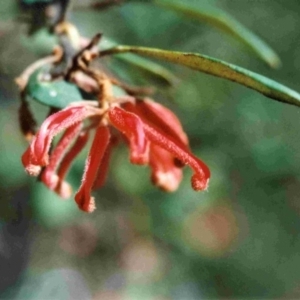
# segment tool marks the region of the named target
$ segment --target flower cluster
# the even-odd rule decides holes
[[[95,202],[90,193],[104,184],[108,167],[111,150],[116,145],[116,141],[122,137],[129,146],[130,156],[130,162],[134,164],[147,165],[151,168],[151,178],[153,183],[164,190],[169,191],[176,190],[182,178],[182,166],[189,165],[194,173],[191,179],[193,190],[205,190],[208,185],[210,172],[207,166],[190,152],[187,138],[177,117],[167,108],[147,98],[143,99],[137,99],[129,96],[125,97],[102,99],[101,108],[96,101],[89,101],[75,102],[64,109],[49,116],[43,123],[22,157],[22,162],[27,172],[33,176],[40,176],[41,181],[49,188],[64,198],[70,197],[72,192],[70,186],[65,180],[68,171],[74,159],[86,144],[90,135],[94,133],[93,141],[86,160],[81,185],[75,196],[75,200],[80,209],[87,212],[92,212],[95,208]],[[55,136],[63,132],[55,147],[51,147],[52,141]]]
[[[180,121],[170,110],[148,98],[140,96],[146,89],[130,87],[98,69],[93,69],[89,63],[99,55],[97,45],[102,35],[96,35],[91,41],[83,40],[83,48],[72,59],[72,63],[62,76],[98,101],[86,101],[72,102],[65,108],[52,114],[45,120],[36,134],[31,129],[33,122],[26,104],[20,107],[21,127],[26,135],[30,128],[31,143],[22,157],[22,162],[28,174],[36,176],[49,188],[64,198],[71,197],[72,189],[65,179],[73,161],[88,142],[89,136],[93,136],[93,141],[86,160],[81,185],[75,196],[75,200],[80,209],[87,212],[92,212],[95,208],[95,202],[91,192],[104,184],[109,166],[110,155],[113,148],[123,139],[129,147],[131,164],[148,165],[151,169],[151,180],[157,186],[166,191],[173,191],[177,189],[182,179],[182,168],[188,164],[194,172],[191,181],[194,190],[205,190],[208,186],[210,175],[209,168],[199,159],[192,154],[189,147],[188,139],[182,128]],[[23,96],[26,91],[29,75],[44,62],[58,65],[64,57],[63,52],[57,50],[53,56],[35,63],[27,68],[18,80]],[[116,97],[113,92],[113,85],[120,86],[126,94]],[[59,142],[52,146],[52,139],[62,132]]]

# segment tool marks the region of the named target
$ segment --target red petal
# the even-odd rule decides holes
[[[31,172],[34,166],[46,166],[49,162],[49,158],[48,154],[52,139],[55,135],[76,123],[95,114],[95,111],[83,105],[79,106],[73,106],[69,107],[50,116],[44,121],[40,129],[27,150],[22,157],[22,161],[24,165],[26,170],[33,175],[37,175],[36,172]]]
[[[97,176],[92,188],[94,190],[95,190],[103,186],[106,180],[107,175],[108,171],[111,153],[112,147],[112,143],[110,142],[107,147],[103,156],[100,167],[99,167]]]
[[[149,144],[146,138],[144,133],[143,124],[139,117],[132,113],[126,111],[118,107],[114,107],[109,110],[108,115],[113,126],[123,133],[128,139],[130,143],[130,161],[135,164],[144,164],[148,163],[149,155]]]
[[[181,144],[181,146],[187,149],[188,144],[188,140],[187,136],[183,130],[181,123],[175,114],[171,111],[165,107],[160,104],[149,99],[146,99],[142,101],[137,101],[135,105],[132,103],[126,103],[122,106],[127,110],[136,114],[146,123],[164,135],[171,139],[175,142]]]
[[[85,168],[82,180],[82,183],[78,191],[75,196],[75,200],[81,210],[88,212],[92,212],[95,208],[94,198],[90,195],[93,184],[97,175],[98,169],[101,163],[104,154],[109,142],[110,136],[109,131],[107,127],[102,126],[97,129],[90,151],[86,160]]]
[[[145,133],[148,139],[154,144],[158,145],[172,154],[182,162],[190,166],[194,170],[194,174],[191,180],[193,189],[198,190],[205,190],[208,186],[210,176],[210,172],[208,167],[199,159],[185,149],[179,145],[170,140],[166,137],[157,131],[153,128],[146,124],[144,124]]]
[[[32,176],[38,176],[41,170],[41,166],[33,164],[32,161],[32,150],[30,146],[29,146],[22,156],[21,158],[23,166],[24,166],[27,173]]]
[[[55,190],[60,180],[59,176],[55,173],[56,170],[66,151],[70,145],[71,143],[79,132],[81,130],[82,126],[80,123],[76,123],[78,124],[73,125],[67,129],[54,149],[51,154],[49,163],[45,169],[43,170],[41,178],[42,182],[51,190]],[[63,196],[67,196],[65,192]],[[70,187],[68,190],[71,191]]]
[[[61,163],[57,172],[57,174],[59,181],[55,189],[55,192],[61,196],[63,198],[68,198],[72,192],[71,189],[70,185],[66,182],[64,180],[72,163],[76,157],[84,147],[86,144],[88,140],[88,132],[81,132],[77,138],[75,142],[68,152],[66,154]]]
[[[178,187],[182,179],[182,169],[175,166],[174,163],[174,158],[172,154],[159,146],[155,145],[151,142],[150,149],[150,159],[149,164],[152,169],[152,179],[153,183],[161,188],[166,191],[175,191]]]

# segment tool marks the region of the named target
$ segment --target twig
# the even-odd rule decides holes
[[[52,64],[57,62],[61,59],[62,55],[62,49],[59,47],[55,47],[54,52],[53,50],[53,55],[40,59],[36,61],[25,69],[21,75],[15,79],[15,81],[21,91],[23,91],[26,87],[29,79],[32,74],[38,69],[43,66],[48,64]]]

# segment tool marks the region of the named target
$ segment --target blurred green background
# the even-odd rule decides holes
[[[299,108],[273,101],[251,90],[228,81],[189,70],[183,67],[162,63],[181,80],[173,89],[155,80],[137,68],[113,58],[105,59],[103,63],[115,74],[131,83],[157,87],[156,99],[176,112],[188,134],[193,152],[207,163],[212,173],[209,191],[197,193],[190,188],[190,170],[186,169],[184,179],[177,192],[170,194],[159,191],[149,183],[150,169],[129,164],[127,148],[123,147],[114,152],[107,184],[95,194],[97,209],[92,215],[78,211],[74,200],[63,201],[34,179],[26,176],[19,158],[27,146],[18,128],[18,91],[13,79],[39,56],[31,50],[47,51],[47,43],[37,36],[35,44],[26,37],[27,27],[21,22],[15,22],[19,12],[16,1],[2,1],[0,11],[0,152],[0,299],[94,299],[191,300],[198,299],[300,299],[300,154]],[[284,65],[278,70],[271,70],[241,43],[230,36],[204,23],[193,21],[154,5],[135,2],[103,11],[93,11],[86,9],[74,9],[68,16],[84,36],[91,37],[98,31],[122,44],[139,45],[181,51],[198,52],[236,64],[269,77],[299,91],[300,63],[300,4],[298,0],[216,0],[209,2],[229,13],[265,40],[277,51]],[[69,176],[75,190],[79,185],[84,161],[84,153],[77,161]],[[37,103],[32,104],[40,122],[48,110]],[[183,1],[199,5],[200,1]]]

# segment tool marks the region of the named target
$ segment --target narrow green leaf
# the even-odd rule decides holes
[[[162,6],[175,11],[182,14],[187,17],[193,19],[207,22],[232,35],[239,40],[249,47],[253,51],[264,61],[272,67],[275,68],[279,67],[281,63],[280,59],[273,49],[268,45],[259,37],[226,12],[210,4],[199,1],[199,4],[196,6],[192,6],[180,3],[173,0],[152,0],[156,4]]]
[[[178,64],[209,74],[236,82],[259,92],[272,99],[297,106],[300,106],[300,94],[293,90],[273,80],[238,66],[204,55],[193,53],[187,53],[142,47],[126,46],[118,46],[101,52],[99,56],[124,53],[133,53],[167,61]]]
[[[172,85],[173,85],[179,81],[179,79],[175,76],[168,70],[160,65],[149,60],[138,56],[133,54],[128,54],[126,55],[118,58],[130,64],[140,68],[146,71],[167,83],[167,84]],[[100,43],[101,48],[106,47],[112,47],[117,45],[117,43],[108,38],[104,38],[101,42],[101,45]]]
[[[27,95],[39,102],[48,106],[60,108],[65,108],[69,103],[77,101],[81,101],[82,97],[79,90],[76,85],[70,83],[63,80],[53,81],[47,81],[41,80],[44,71],[40,69],[33,73],[30,78],[28,84],[26,88]]]

